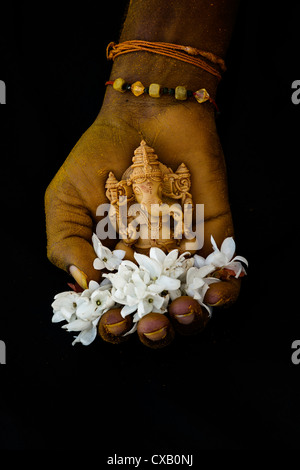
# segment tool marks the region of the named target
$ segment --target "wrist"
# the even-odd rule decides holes
[[[131,0],[119,43],[134,41],[144,41],[150,43],[164,43],[181,45],[199,49],[223,59],[226,52],[233,25],[238,0],[215,0],[213,3],[207,0],[200,2],[191,2],[187,0],[182,0],[174,2],[161,2],[161,0],[151,0],[144,2],[137,0]],[[214,101],[219,79],[207,70],[196,66],[176,58],[144,50],[116,55],[109,81],[114,81],[120,77],[130,84],[140,81],[145,88],[154,82],[162,87],[171,88],[182,86],[194,92],[204,87]],[[144,95],[137,97],[129,92],[124,95],[108,87],[103,104],[104,108],[115,106],[122,106],[126,100],[126,108],[143,106],[153,108],[174,104],[174,97],[165,95],[158,100]],[[213,108],[208,103],[204,103],[203,108]]]

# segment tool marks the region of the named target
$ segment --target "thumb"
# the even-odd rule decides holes
[[[69,272],[83,289],[87,288],[89,281],[93,280],[99,281],[101,277],[101,272],[93,268],[93,262],[96,256],[92,243],[93,225],[93,221],[88,210],[80,204],[78,200],[74,204],[74,198],[70,204],[70,199],[61,193],[53,195],[51,187],[47,190],[45,198],[46,220],[47,242],[47,255],[50,261],[59,268]]]
[[[93,262],[96,257],[94,250],[90,243],[84,239],[77,236],[73,236],[61,242],[57,245],[55,250],[52,250],[52,253],[48,254],[49,259],[57,266],[69,272],[76,282],[84,289],[88,288],[89,281],[93,280],[98,282],[101,277],[101,271],[93,269]]]
[[[61,240],[54,244],[48,242],[48,257],[51,262],[58,267],[70,273],[77,283],[84,289],[88,288],[89,281],[93,280],[98,282],[101,277],[101,271],[93,269],[93,262],[96,257],[94,250],[90,243],[85,239],[78,236],[69,236],[68,238]]]

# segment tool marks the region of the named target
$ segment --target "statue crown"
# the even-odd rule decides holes
[[[151,179],[154,181],[162,181],[162,173],[160,167],[160,163],[156,154],[155,153],[154,149],[147,145],[145,141],[142,140],[139,147],[134,151],[134,155],[132,159],[133,164],[131,166],[132,172],[130,178],[131,182],[142,183],[147,179]]]

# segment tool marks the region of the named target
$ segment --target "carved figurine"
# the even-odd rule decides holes
[[[119,233],[121,240],[115,248],[126,250],[126,259],[132,259],[134,251],[148,255],[150,247],[159,247],[167,253],[176,248],[181,252],[186,251],[188,240],[190,247],[193,240],[192,221],[193,202],[190,191],[191,185],[190,173],[184,162],[174,172],[159,161],[155,151],[142,140],[139,147],[135,150],[131,166],[123,173],[121,181],[117,180],[114,174],[110,171],[106,184],[106,195],[110,202],[109,218]]]

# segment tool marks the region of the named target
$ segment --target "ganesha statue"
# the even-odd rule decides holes
[[[109,219],[117,230],[120,240],[116,248],[125,250],[127,259],[133,259],[134,252],[148,255],[150,247],[157,247],[167,253],[174,249],[178,249],[181,253],[188,249],[193,254],[198,248],[196,238],[192,228],[193,224],[193,204],[191,192],[191,175],[186,165],[182,162],[175,172],[159,161],[155,151],[142,140],[139,147],[135,150],[131,165],[124,173],[119,182],[111,171],[106,181],[106,195],[110,202]]]

